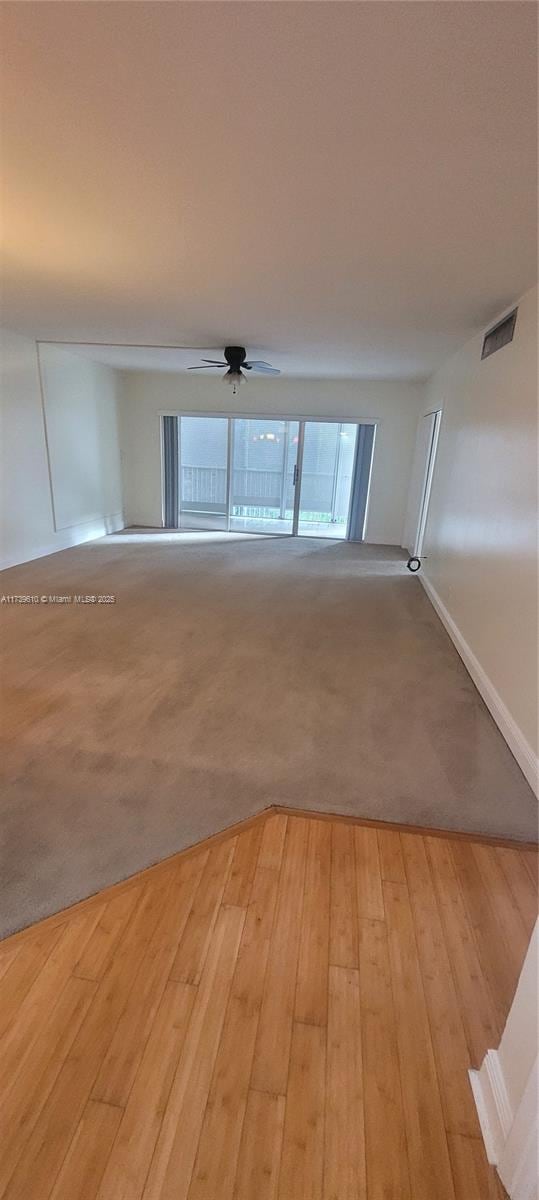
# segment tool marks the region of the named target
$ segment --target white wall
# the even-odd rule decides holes
[[[424,548],[423,579],[484,697],[532,785],[536,778],[537,756],[537,288],[520,299],[514,342],[481,361],[482,333],[470,341],[433,376],[427,385],[423,412],[443,408],[441,428]]]
[[[35,341],[1,330],[0,350],[1,358],[0,435],[1,450],[0,563],[5,568],[92,538],[123,525],[122,513],[117,403],[118,380],[114,371],[52,347],[41,347],[43,393],[41,388],[38,350]]]
[[[122,507],[118,433],[117,390],[118,384],[116,372],[100,364],[74,355],[54,346],[41,345],[39,349],[56,528],[62,530],[120,512]]]
[[[378,422],[366,536],[368,542],[401,545],[407,496],[418,414],[422,403],[422,386],[408,383],[386,382],[298,380],[247,380],[235,398],[220,380],[169,373],[132,371],[124,373],[124,386],[121,402],[121,435],[124,483],[124,509],[127,524],[159,526],[162,520],[160,434],[159,412],[166,411],[300,417],[332,417],[350,420],[370,420]]]
[[[538,1051],[539,987],[539,943],[538,930],[536,924],[528,949],[511,1009],[509,1013],[498,1051],[509,1103],[515,1113],[521,1100]]]

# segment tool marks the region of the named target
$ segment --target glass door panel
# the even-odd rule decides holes
[[[281,534],[291,534],[293,529],[295,481],[297,477],[297,463],[299,432],[299,421],[235,418],[231,422],[232,447],[231,452],[230,531],[236,531]]]
[[[304,430],[300,496],[297,532],[301,535],[345,539],[347,534],[356,447],[357,425],[353,423],[306,421],[304,425]]]
[[[208,417],[182,417],[180,418],[179,441],[179,528],[190,529],[228,530],[228,418]]]

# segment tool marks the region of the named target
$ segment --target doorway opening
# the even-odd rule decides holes
[[[375,435],[375,424],[326,420],[192,415],[166,415],[162,416],[163,526],[191,530],[216,530],[288,536],[305,536],[362,541],[364,537]]]

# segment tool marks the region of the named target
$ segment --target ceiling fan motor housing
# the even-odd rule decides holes
[[[225,359],[233,373],[239,372],[245,361],[246,355],[246,350],[244,347],[232,346],[226,346],[224,352]]]

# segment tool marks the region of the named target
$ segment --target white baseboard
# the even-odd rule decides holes
[[[538,796],[539,760],[475,655],[461,633],[458,627],[422,569],[417,576],[454,644],[471,677],[532,789]]]
[[[469,1074],[488,1160],[496,1168],[511,1200],[537,1200],[539,1193],[538,1166],[538,1123],[537,1116],[538,1094],[538,1062],[537,1058],[530,1073],[525,1090],[516,1113],[512,1112],[498,1051],[488,1050],[479,1071],[471,1070]]]
[[[513,1115],[507,1092],[498,1054],[495,1050],[488,1050],[479,1071],[470,1069],[469,1075],[489,1164],[497,1165],[500,1161],[513,1121]]]
[[[0,559],[0,569],[2,570],[27,563],[34,560],[104,536],[108,533],[116,532],[124,528],[124,520],[122,512],[118,512],[95,520],[71,527],[54,534],[54,540],[31,550],[21,550],[18,554]]]
[[[539,1069],[539,1059],[537,1059],[530,1073],[526,1087],[518,1107],[508,1139],[498,1166],[498,1172],[511,1200],[537,1200],[539,1193],[539,1131],[538,1124]]]

